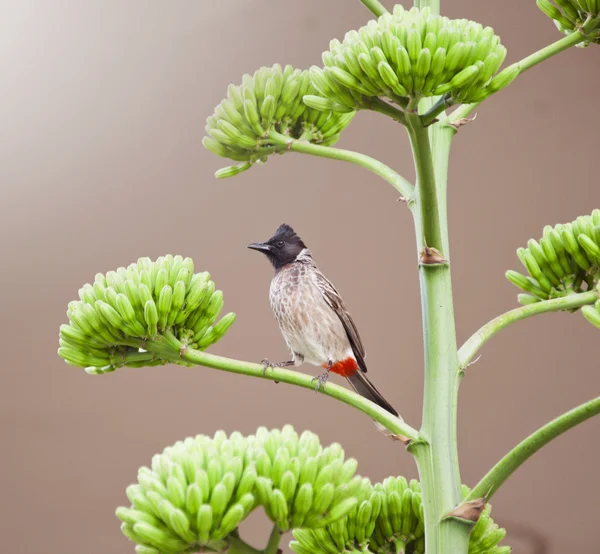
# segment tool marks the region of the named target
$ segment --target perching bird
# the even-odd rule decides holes
[[[284,338],[293,355],[292,361],[273,364],[264,359],[265,367],[283,367],[301,364],[305,362],[325,368],[326,372],[317,378],[317,389],[325,384],[331,371],[346,378],[357,392],[396,416],[398,414],[366,377],[365,351],[357,329],[340,295],[333,285],[320,271],[302,240],[289,225],[282,224],[267,242],[249,244],[248,248],[263,252],[275,268],[275,273],[270,286],[270,303]]]

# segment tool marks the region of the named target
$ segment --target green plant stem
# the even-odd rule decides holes
[[[528,56],[519,62],[517,62],[520,67],[519,75],[546,60],[582,42],[586,38],[579,32],[574,32]],[[467,104],[460,107],[454,111],[449,119],[448,123],[456,122],[469,116],[482,102]],[[588,34],[598,28],[599,23],[598,19],[590,19],[583,25],[582,29],[583,33]]]
[[[428,554],[467,554],[471,526],[456,520],[442,520],[443,515],[453,510],[461,501],[461,484],[458,460],[456,424],[457,420],[458,363],[451,280],[449,262],[436,264],[419,264],[422,305],[425,367],[422,434],[423,439],[408,446],[416,458],[423,491],[426,547]],[[418,248],[420,252],[424,246],[434,247],[445,254],[448,243],[445,194],[451,137],[442,136],[439,129],[425,129],[417,113],[407,114],[409,134],[414,155],[417,178],[414,213]]]
[[[495,318],[484,325],[469,338],[459,350],[459,365],[463,369],[472,361],[478,352],[497,332],[516,322],[543,313],[577,309],[585,305],[593,304],[599,298],[595,292],[585,292],[539,302],[514,309]]]
[[[440,0],[415,0],[414,5],[421,9],[427,7],[431,9],[432,13],[436,14],[440,14]]]
[[[377,0],[360,0],[362,4],[374,14],[374,15],[378,17],[384,14],[389,13],[387,9]]]
[[[422,305],[425,368],[422,433],[423,439],[408,446],[414,455],[418,466],[423,493],[426,550],[428,554],[467,554],[471,526],[455,519],[442,520],[443,515],[454,509],[462,499],[457,443],[457,431],[458,362],[450,268],[448,263],[429,265],[421,264],[419,268]],[[449,243],[446,208],[447,169],[452,135],[443,133],[445,126],[433,125],[426,130],[417,112],[406,116],[417,173],[416,194],[416,205],[413,210],[419,252],[426,246],[436,248],[449,261]],[[440,0],[415,0],[415,5],[421,9],[427,7],[435,14],[440,14]],[[422,102],[422,107],[425,112],[435,106],[437,99],[432,98]]]
[[[281,540],[282,532],[278,529],[277,525],[273,525],[273,527],[267,544],[265,548],[262,552],[264,554],[277,554],[279,545]]]
[[[292,151],[331,159],[349,162],[365,168],[384,179],[400,192],[404,198],[409,199],[413,196],[414,188],[411,183],[388,166],[377,160],[366,155],[351,151],[324,146],[313,144],[307,141],[297,140],[273,131],[269,135],[270,140],[283,146]]]
[[[404,125],[406,125],[406,120],[405,113],[379,98],[373,98],[366,107],[370,110],[377,112],[387,116]]]
[[[235,536],[230,536],[228,540],[229,544],[227,551],[226,549],[227,554],[263,554],[263,551],[257,549],[251,546],[239,537]]]
[[[433,125],[428,128],[432,149],[434,153],[434,165],[436,178],[437,198],[440,227],[443,230],[442,235],[442,251],[446,259],[450,260],[450,250],[447,215],[447,180],[449,165],[449,160],[452,141],[455,135],[456,128],[436,125]],[[446,132],[452,130],[455,132]]]
[[[417,220],[420,222],[417,239],[419,251],[425,246],[436,248],[443,254],[442,235],[438,202],[438,194],[436,186],[436,179],[429,135],[427,129],[422,125],[418,113],[407,114],[408,131],[411,143],[417,176],[416,199],[416,208],[419,212]]]
[[[517,469],[527,460],[544,446],[554,439],[575,426],[600,413],[600,396],[565,413],[542,427],[525,439],[496,464],[471,491],[465,501],[483,498],[490,499],[513,472]]]
[[[424,126],[428,126],[433,123],[437,121],[438,116],[442,114],[445,110],[451,106],[449,103],[447,98],[444,96],[438,99],[435,103],[428,111],[421,115],[421,121]]]
[[[124,365],[130,362],[150,362],[154,361],[155,357],[152,353],[144,352],[128,352],[126,353],[113,355],[110,360],[111,365],[118,366]]]
[[[405,542],[399,539],[394,541],[395,550],[395,554],[405,554],[405,550],[406,546]]]
[[[296,371],[292,371],[281,368],[268,368],[266,372],[263,365],[231,359],[186,347],[170,332],[165,332],[163,340],[159,337],[145,342],[139,341],[130,341],[130,343],[160,355],[163,359],[173,362],[179,362],[183,360],[191,364],[203,366],[230,372],[294,385],[315,391],[315,382],[310,376]],[[400,418],[394,416],[371,401],[344,387],[328,382],[325,387],[321,389],[320,393],[337,399],[363,412],[395,434],[414,440],[419,437],[419,433]]]

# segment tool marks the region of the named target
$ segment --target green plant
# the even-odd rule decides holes
[[[346,460],[339,444],[323,448],[314,434],[261,429],[254,436],[216,434],[212,439],[201,435],[175,444],[153,459],[151,468],[141,468],[137,483],[127,490],[132,507],[117,509],[124,533],[136,543],[139,554],[194,552],[276,553],[282,533],[293,529],[292,549],[299,554],[349,552],[455,554],[503,554],[511,548],[498,545],[506,533],[490,520],[489,500],[508,477],[537,450],[567,430],[600,412],[600,398],[594,399],[547,424],[517,445],[470,490],[461,484],[456,433],[458,390],[461,378],[483,345],[504,327],[529,316],[552,311],[580,311],[589,322],[600,329],[600,209],[569,224],[545,227],[541,240],[532,240],[517,253],[528,275],[509,270],[506,278],[523,291],[517,298],[522,305],[488,322],[459,349],[456,345],[446,207],[447,170],[451,141],[476,107],[532,67],[569,48],[600,42],[600,0],[536,0],[539,7],[567,36],[502,70],[506,51],[492,29],[473,22],[440,17],[440,0],[417,0],[409,11],[398,4],[390,14],[378,0],[361,1],[377,17],[359,30],[348,32],[343,41],[333,40],[323,56],[323,66],[301,71],[276,65],[245,76],[207,120],[205,147],[240,164],[217,171],[217,178],[232,177],[277,153],[297,152],[350,162],[375,173],[401,192],[415,223],[422,305],[425,360],[423,418],[419,431],[350,390],[329,382],[321,392],[361,410],[407,447],[418,465],[420,482],[392,476],[379,485],[355,475],[356,461]],[[236,317],[230,313],[217,322],[224,300],[207,273],[196,274],[189,258],[166,256],[154,262],[146,259],[100,276],[80,290],[80,300],[68,304],[69,324],[61,326],[59,354],[70,364],[100,375],[124,366],[137,367],[170,363],[204,366],[313,389],[312,379],[300,373],[216,356],[203,351],[223,336]],[[332,147],[358,110],[372,110],[394,119],[406,128],[412,147],[417,177],[414,185],[390,167],[366,155]],[[266,547],[259,551],[240,539],[238,524],[260,505],[275,525]]]

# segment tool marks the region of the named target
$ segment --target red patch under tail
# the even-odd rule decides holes
[[[331,367],[330,371],[339,375],[343,377],[348,378],[356,373],[359,368],[357,363],[355,359],[351,357],[347,358],[347,359],[334,363]],[[328,364],[323,364],[322,367],[327,370]]]

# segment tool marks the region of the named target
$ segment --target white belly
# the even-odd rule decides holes
[[[346,332],[338,316],[326,302],[320,292],[312,282],[308,273],[299,268],[292,270],[284,267],[274,278],[271,284],[270,299],[274,314],[286,342],[296,358],[301,357],[307,362],[318,366],[343,360],[349,357],[354,357]]]

